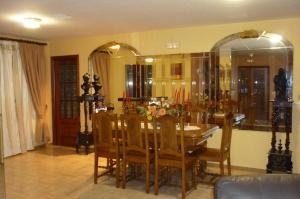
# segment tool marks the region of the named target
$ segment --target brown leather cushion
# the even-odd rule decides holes
[[[218,199],[300,199],[300,175],[280,174],[266,174],[268,175],[252,176],[239,176],[223,177],[216,183],[215,188],[215,198]]]

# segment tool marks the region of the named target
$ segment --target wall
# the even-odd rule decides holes
[[[298,121],[300,118],[300,102],[298,98],[300,94],[300,79],[300,36],[300,18],[286,19],[261,21],[205,26],[192,27],[131,33],[125,34],[100,36],[54,40],[50,42],[50,56],[77,54],[79,55],[80,75],[87,71],[88,57],[91,52],[99,46],[110,41],[115,41],[129,44],[139,50],[142,55],[168,54],[179,53],[202,52],[206,52],[210,50],[216,42],[228,35],[250,29],[263,30],[280,34],[294,45],[294,86],[293,90],[295,105],[293,109],[293,121],[292,148],[294,152],[293,156],[294,160],[294,172],[300,173],[300,138],[299,134],[300,128],[300,124]],[[265,169],[267,154],[270,144],[271,136],[271,132],[234,131],[232,143],[232,164],[234,165],[257,168]],[[180,48],[176,49],[166,49],[166,43],[171,39],[180,43]],[[116,77],[120,75],[119,71],[115,71],[111,78],[114,82],[115,90],[122,86]],[[218,140],[216,135],[209,145],[218,145]]]

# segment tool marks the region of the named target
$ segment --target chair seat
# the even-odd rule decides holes
[[[199,153],[198,158],[199,160],[210,161],[222,161],[221,157],[221,153],[219,149],[211,148],[207,148],[207,149]],[[224,155],[223,153],[223,157],[226,158],[227,158],[226,152]]]
[[[159,156],[158,165],[161,166],[169,166],[181,168],[182,166],[182,161],[181,157],[172,156],[162,155],[164,156]],[[197,157],[195,156],[186,156],[184,161],[186,166],[189,166],[193,164],[197,159]]]
[[[126,161],[132,162],[145,163],[146,163],[146,154],[138,151],[127,151],[126,154]],[[149,158],[150,162],[153,162],[155,157],[154,154],[155,153],[149,153]]]

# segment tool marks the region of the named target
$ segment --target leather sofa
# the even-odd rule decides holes
[[[217,181],[215,187],[215,199],[300,199],[300,175],[282,174],[265,174],[267,175],[251,176],[232,176],[224,177]]]

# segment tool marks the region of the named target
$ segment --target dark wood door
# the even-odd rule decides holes
[[[249,123],[253,124],[257,121],[268,121],[269,115],[269,103],[268,105],[269,97],[269,67],[254,67],[239,67],[239,74],[238,78],[239,84],[239,93],[238,91],[239,96],[240,112],[245,113],[247,119]]]
[[[51,57],[52,71],[52,91],[53,99],[52,97],[53,105],[53,140],[54,144],[58,145],[69,146],[75,146],[76,139],[77,135],[80,130],[80,105],[78,101],[79,91],[79,72],[78,55],[71,55],[69,56],[61,56]]]

